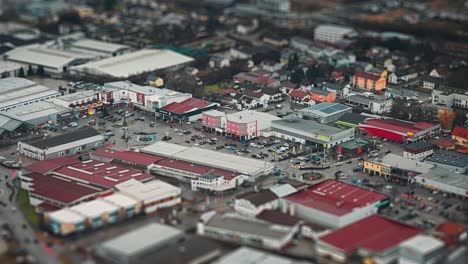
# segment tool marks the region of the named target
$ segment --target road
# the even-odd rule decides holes
[[[9,172],[6,168],[0,166],[0,175],[1,179],[0,186],[0,198],[7,206],[0,206],[0,214],[3,221],[9,225],[15,237],[26,252],[33,256],[36,261],[35,263],[46,264],[51,264],[58,263],[54,257],[48,255],[44,249],[44,245],[38,239],[33,229],[19,208],[16,202],[16,197],[17,191],[15,190],[12,197],[12,189],[7,186],[8,182],[12,187],[14,185]],[[7,180],[4,176],[8,176]],[[10,201],[10,195],[12,199]]]

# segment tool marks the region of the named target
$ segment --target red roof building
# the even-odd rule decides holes
[[[33,205],[37,205],[45,203],[59,208],[74,205],[86,200],[93,199],[106,192],[110,192],[108,188],[99,188],[87,185],[83,183],[69,180],[67,179],[52,175],[44,175],[36,173],[31,173],[21,176],[23,186],[27,185],[29,192],[31,202]]]
[[[153,166],[152,165],[161,160],[166,158],[153,155],[143,153],[130,150],[114,150],[106,148],[100,148],[95,151],[92,156],[97,158],[102,157],[109,159],[111,163],[116,163],[124,165],[128,165],[134,168],[139,169],[146,169],[149,173],[149,169]]]
[[[452,149],[456,148],[455,147],[455,143],[451,141],[443,139],[436,141],[436,144],[439,148],[447,150]]]
[[[33,172],[43,174],[66,165],[70,165],[75,163],[79,163],[79,161],[76,157],[72,157],[68,156],[66,157],[62,157],[44,160],[42,161],[36,162],[30,165],[25,167],[24,170],[31,172]]]
[[[178,160],[165,159],[159,160],[156,164],[156,166],[162,169],[169,169],[173,171],[175,170],[181,173],[192,174],[192,178],[197,178],[202,175],[209,173],[217,175],[223,176],[225,180],[231,180],[240,175],[240,174],[229,171],[192,163]]]
[[[341,227],[350,223],[358,220],[375,213],[381,208],[388,205],[390,201],[387,195],[349,184],[339,181],[328,179],[298,192],[282,198],[288,205],[290,214],[307,221],[329,227]]]
[[[368,119],[363,123],[359,125],[360,129],[367,131],[370,135],[391,140],[400,142],[404,142],[408,141],[411,142],[420,140],[431,137],[435,135],[440,133],[441,129],[440,124],[434,124],[426,122],[418,122],[414,123],[412,122],[404,121],[393,119]]]
[[[437,233],[437,237],[444,241],[447,246],[453,245],[459,242],[463,234],[467,235],[468,229],[468,228],[460,224],[453,222],[448,222],[450,221],[440,224],[436,229]]]
[[[317,251],[320,256],[333,259],[338,262],[346,263],[349,257],[354,254],[371,255],[374,260],[378,263],[390,263],[398,258],[398,248],[401,243],[421,233],[420,229],[392,219],[378,215],[372,215],[320,237],[317,244]]]
[[[453,129],[452,134],[452,138],[456,143],[456,144],[461,146],[465,148],[468,148],[468,128],[466,128],[457,126]]]
[[[201,118],[201,113],[212,109],[216,109],[217,105],[218,104],[197,98],[190,98],[181,102],[173,102],[159,109],[156,109],[156,112],[166,120],[175,120],[181,123],[190,121],[194,121]]]
[[[143,182],[148,181],[154,178],[152,175],[129,169],[119,165],[110,164],[95,160],[88,160],[73,164],[64,166],[53,171],[52,174],[76,181],[95,186],[107,188],[112,188],[116,185],[130,179],[134,179]]]

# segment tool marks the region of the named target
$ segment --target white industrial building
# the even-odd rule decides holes
[[[414,178],[417,183],[429,189],[433,190],[437,190],[441,192],[454,194],[463,197],[468,197],[468,178],[466,175],[450,171],[446,169],[436,167],[425,173],[417,175]]]
[[[78,106],[84,104],[93,100],[100,100],[100,98],[99,94],[91,90],[84,90],[86,91],[81,91],[74,93],[68,94],[55,98],[51,100],[54,104],[59,105],[65,107],[70,107],[70,105],[73,105]]]
[[[92,229],[100,228],[106,224],[114,223],[118,221],[119,217],[119,207],[112,204],[106,202],[100,199],[87,202],[76,205],[69,208],[70,210],[83,216],[86,218],[87,225]]]
[[[290,242],[297,230],[292,227],[276,225],[268,222],[249,218],[233,213],[218,214],[213,210],[202,215],[197,225],[197,234],[215,239],[238,243],[275,250],[280,250],[290,243]]]
[[[4,61],[0,60],[0,79],[10,77],[19,77],[20,72],[23,67],[23,65],[22,64],[8,61]],[[26,74],[26,70],[25,72],[23,68],[23,73]]]
[[[48,43],[49,46],[55,47],[58,49],[68,50],[78,52],[95,55],[93,56],[97,57],[112,57],[124,54],[130,51],[129,46],[120,44],[107,42],[93,39],[86,38],[83,33],[76,33],[74,34],[66,35]]]
[[[307,120],[299,118],[289,118],[272,121],[272,136],[295,142],[307,147],[311,146],[328,149],[345,142],[354,139],[355,134],[353,129],[355,128],[343,129],[322,124],[312,120]]]
[[[51,99],[60,96],[61,94],[46,87],[38,84],[32,81],[22,78],[12,77],[0,79],[0,111],[7,111],[14,108],[21,106],[29,105],[34,103]]]
[[[27,105],[19,106],[10,110],[6,111],[0,111],[0,118],[6,118],[13,119],[27,125],[31,126],[35,126],[46,123],[51,122],[54,124],[57,124],[63,122],[67,123],[73,116],[73,110],[69,108],[54,104],[50,102],[44,101],[40,101],[31,105]]]
[[[182,67],[192,62],[192,58],[175,52],[170,50],[145,49],[133,52],[132,52],[117,56],[96,61],[89,62],[78,66],[72,67],[71,72],[77,74],[88,74],[109,76],[117,78],[126,78],[146,72],[151,72],[161,70],[168,70]]]
[[[156,211],[161,208],[170,207],[181,203],[181,189],[162,181],[158,180],[154,180],[144,183],[138,181],[134,179],[132,179],[116,185],[115,184],[115,188],[120,191],[120,193],[142,202],[144,208],[144,212],[148,214]]]
[[[91,127],[86,126],[79,129],[52,137],[31,142],[18,142],[18,152],[22,155],[39,160],[43,160],[57,157],[73,155],[74,154],[100,147],[104,141],[104,137],[98,131]]]
[[[140,258],[150,253],[155,252],[167,245],[184,237],[184,232],[173,227],[156,223],[152,223],[121,235],[99,244],[93,248],[95,253],[99,257],[107,262],[105,263],[124,264],[128,264],[139,263]]]
[[[273,172],[275,166],[272,163],[249,158],[241,157],[236,155],[226,154],[198,147],[187,147],[165,142],[158,142],[143,148],[140,152],[171,158],[176,160],[180,160],[221,169],[246,175],[252,177],[252,180],[262,175],[266,175]]]
[[[5,60],[24,64],[26,69],[30,68],[35,71],[37,71],[39,67],[42,67],[45,73],[55,76],[59,76],[70,69],[71,66],[81,64],[94,58],[94,55],[67,50],[61,50],[43,45],[35,44],[16,48],[4,54],[4,58]]]
[[[264,210],[273,210],[278,208],[278,196],[270,190],[263,190],[256,192],[254,191],[241,194],[235,197],[234,202],[234,208],[236,212],[245,216],[250,217],[254,217],[260,213]]]
[[[319,41],[331,43],[336,43],[343,40],[356,34],[356,33],[353,28],[335,25],[320,25],[315,28],[314,33],[314,40]]]
[[[341,117],[346,113],[352,113],[352,108],[348,106],[337,103],[332,103],[324,102],[319,104],[308,107],[301,110],[299,112],[303,119],[307,119],[314,120],[320,123],[330,123],[337,120]]]
[[[148,111],[153,111],[175,102],[179,103],[192,97],[192,95],[188,93],[183,93],[163,88],[158,88],[150,86],[142,86],[126,81],[119,81],[117,82],[105,83],[102,88],[103,101],[109,102],[111,97],[115,104],[121,103],[134,105]]]
[[[53,234],[62,235],[68,235],[76,232],[80,232],[86,230],[86,218],[83,216],[66,208],[58,210],[45,215],[45,221],[48,227]]]
[[[427,235],[421,234],[411,238],[400,244],[398,261],[399,264],[431,264],[440,263],[444,256],[443,252],[445,248],[444,242],[438,239]]]
[[[233,252],[226,255],[214,263],[219,264],[236,264],[240,263],[245,264],[260,264],[258,263],[271,264],[303,264],[310,263],[305,261],[299,261],[296,259],[290,259],[284,256],[277,255],[267,252],[247,247],[241,247]]]

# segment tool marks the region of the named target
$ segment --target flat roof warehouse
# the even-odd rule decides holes
[[[272,171],[275,166],[271,163],[252,159],[229,154],[226,154],[196,147],[186,147],[170,143],[162,142],[158,142],[146,147],[141,150],[142,152],[189,162],[222,169],[254,176],[262,175]]]
[[[193,58],[168,50],[146,49],[141,50],[114,57],[108,58],[101,60],[91,62],[70,68],[72,72],[87,72],[92,74],[105,75],[109,75],[115,77],[124,78],[141,73],[165,69],[192,62]]]

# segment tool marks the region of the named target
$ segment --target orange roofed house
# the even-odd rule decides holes
[[[465,128],[457,126],[454,129],[452,132],[452,136],[453,142],[454,140],[456,144],[466,148],[468,148],[468,128]]]
[[[379,73],[369,72],[356,72],[353,76],[352,81],[352,85],[355,89],[356,88],[374,91],[378,92],[384,89],[386,89],[387,77],[387,71],[383,71]]]

